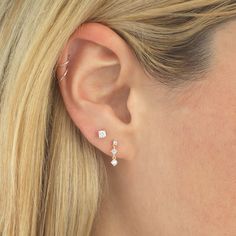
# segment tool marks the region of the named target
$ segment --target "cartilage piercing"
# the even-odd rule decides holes
[[[60,83],[60,81],[63,81],[61,80],[68,78],[66,76],[68,72],[68,69],[66,69],[66,70],[62,77],[58,79]]]
[[[61,67],[67,65],[69,63],[69,59],[67,59],[67,61],[61,64],[60,64],[56,66]]]
[[[68,78],[66,76],[68,72],[68,70],[67,65],[68,65],[70,61],[69,57],[68,55],[68,59],[63,63],[56,66],[58,67],[62,67],[66,66],[66,69],[64,73],[61,78],[58,79],[60,83],[63,79],[64,79]]]

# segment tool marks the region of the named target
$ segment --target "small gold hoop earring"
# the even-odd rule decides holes
[[[62,76],[63,77],[58,78],[59,83],[60,82],[64,79],[67,79],[66,74],[67,76],[68,70],[67,65],[69,64],[70,60],[70,56],[68,56],[68,59],[63,63],[56,66],[58,67],[62,67],[66,66],[66,70]]]
[[[68,72],[67,68],[66,70],[62,77],[58,79],[60,83],[63,79],[64,79],[68,78],[66,76]]]
[[[67,61],[61,64],[57,65],[58,67],[62,67],[68,64],[69,63],[69,59],[67,59]]]

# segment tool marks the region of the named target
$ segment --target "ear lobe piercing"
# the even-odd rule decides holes
[[[98,133],[99,138],[102,139],[106,137],[106,131],[104,130],[99,130]]]
[[[66,66],[66,69],[64,73],[61,78],[58,79],[60,83],[63,79],[64,79],[68,78],[66,76],[68,72],[68,70],[67,66],[70,61],[70,58],[69,60],[70,56],[68,54],[68,59],[66,60],[67,61],[61,64],[57,65],[57,67],[62,67]]]
[[[112,159],[111,163],[114,167],[115,166],[119,163],[118,162],[116,158],[116,154],[118,153],[118,150],[116,148],[118,144],[119,143],[115,140],[113,140],[112,145],[112,150],[111,151],[112,155]]]
[[[112,149],[111,151],[112,155],[112,159],[111,164],[115,167],[118,163],[117,158],[116,156],[118,152],[117,148],[118,144],[118,141],[114,140],[112,142]],[[105,130],[99,130],[98,133],[98,138],[100,139],[104,139],[107,135]]]

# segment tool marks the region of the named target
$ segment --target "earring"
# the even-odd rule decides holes
[[[104,130],[99,130],[98,133],[98,137],[101,139],[105,138],[107,135],[106,136],[106,131]]]
[[[112,159],[111,163],[114,167],[115,166],[119,163],[118,162],[116,158],[116,154],[118,153],[118,150],[115,148],[118,146],[118,142],[115,140],[113,140],[112,145],[112,150],[111,151],[112,155]]]
[[[68,54],[68,59],[66,60],[67,61],[61,64],[57,65],[57,67],[62,67],[66,66],[66,69],[64,73],[61,78],[58,79],[60,83],[63,79],[64,79],[68,78],[66,76],[68,72],[68,70],[67,66],[70,61],[70,59],[69,61],[70,57]]]
[[[115,140],[113,140],[112,143],[112,149],[111,151],[112,155],[112,159],[111,164],[114,166],[116,166],[118,163],[116,155],[118,152],[117,148],[116,147],[118,146],[118,142]],[[98,130],[98,138],[100,139],[104,139],[107,135],[105,130]]]

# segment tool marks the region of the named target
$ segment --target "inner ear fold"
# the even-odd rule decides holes
[[[79,76],[78,78],[80,87],[83,92],[83,98],[87,99],[93,102],[101,102],[109,93],[113,88],[115,86],[115,82],[119,75],[120,71],[120,65],[119,61],[117,57],[113,52],[106,48],[93,42],[86,40],[80,39],[76,39],[70,44],[72,45],[71,52],[71,60],[72,64],[71,66],[74,74]]]
[[[113,110],[117,117],[121,120],[126,123],[130,123],[130,114],[127,107],[127,102],[129,95],[129,88],[126,86],[119,83],[120,74],[121,70],[121,65],[118,58],[116,54],[109,49],[101,45],[88,40],[81,39],[77,38],[72,41],[69,51],[71,60],[70,66],[70,70],[74,72],[72,75],[77,81],[78,91],[81,99],[89,100],[91,103],[105,104],[109,105]]]

